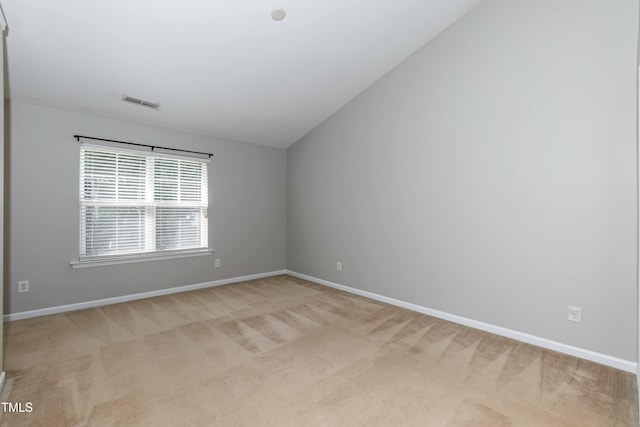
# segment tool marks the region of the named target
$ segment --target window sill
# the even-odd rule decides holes
[[[166,254],[142,255],[114,258],[107,258],[83,261],[71,261],[70,264],[72,268],[76,269],[80,268],[95,267],[111,265],[134,263],[142,262],[163,260],[184,258],[191,257],[207,256],[211,255],[214,251],[209,249],[195,251]]]

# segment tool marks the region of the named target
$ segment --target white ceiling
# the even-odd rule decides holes
[[[240,141],[282,148],[290,146],[380,77],[476,5],[481,0],[238,0],[234,1],[206,0],[2,0],[9,28],[7,43],[10,99],[81,111]],[[158,111],[121,102],[123,94],[162,104]],[[270,12],[277,7],[285,8],[288,16],[280,23],[271,19]]]

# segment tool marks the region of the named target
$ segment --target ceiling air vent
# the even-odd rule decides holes
[[[124,95],[122,99],[123,102],[127,102],[138,105],[158,110],[160,106],[160,104],[128,96]]]

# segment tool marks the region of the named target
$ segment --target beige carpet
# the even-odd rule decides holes
[[[285,275],[278,277],[62,314],[5,323],[5,368],[8,379],[2,402],[32,402],[32,413],[3,413],[1,426],[364,426],[637,426],[635,376],[624,372],[302,281]]]

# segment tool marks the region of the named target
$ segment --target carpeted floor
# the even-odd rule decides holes
[[[628,373],[306,282],[287,275],[272,278],[55,315],[5,323],[5,368],[8,378],[2,402],[32,402],[33,412],[3,413],[0,426],[340,426],[637,426],[636,377]]]

